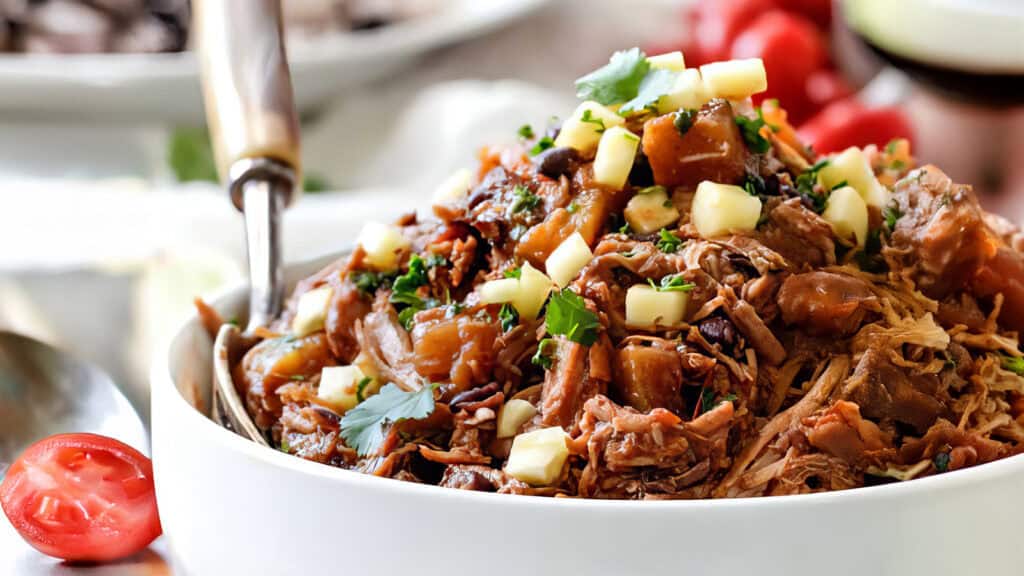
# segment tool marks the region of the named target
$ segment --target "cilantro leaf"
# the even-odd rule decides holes
[[[513,190],[514,199],[510,206],[511,213],[517,213],[523,211],[530,211],[534,209],[539,205],[541,198],[532,193],[529,188],[522,185],[516,185]]]
[[[430,415],[435,408],[433,393],[435,386],[429,385],[416,392],[406,392],[390,382],[381,389],[379,393],[367,399],[346,413],[341,420],[341,435],[347,445],[356,450],[360,456],[366,456],[374,453],[379,449],[385,438],[384,427],[409,419],[419,419]]]
[[[517,266],[517,267],[509,269],[504,272],[504,277],[507,278],[520,279],[522,274],[522,268]]]
[[[673,233],[664,228],[659,231],[659,236],[660,238],[656,244],[657,248],[664,253],[674,253],[679,250],[684,241]]]
[[[414,254],[410,258],[408,272],[396,278],[392,286],[392,293],[389,300],[392,304],[403,306],[398,315],[400,321],[407,330],[411,328],[413,318],[416,312],[438,305],[433,299],[424,300],[417,293],[418,288],[428,283],[426,264],[420,256]]]
[[[642,82],[650,69],[650,65],[644,53],[635,47],[629,50],[615,52],[611,57],[608,64],[576,80],[576,96],[583,100],[592,100],[604,105],[625,102],[637,97]]]
[[[632,231],[628,223],[628,222],[622,225],[617,231],[619,234],[623,234],[628,235],[632,233]]]
[[[534,131],[531,125],[525,124],[519,128],[517,133],[520,138],[525,140],[534,139],[535,135]]]
[[[507,332],[519,324],[519,317],[518,313],[512,305],[508,303],[503,303],[499,311],[499,318],[503,332]]]
[[[826,198],[824,194],[817,193],[814,188],[817,183],[819,171],[829,164],[829,159],[823,159],[801,174],[797,176],[796,181],[797,190],[803,198],[811,203],[815,211],[820,214],[825,210]]]
[[[587,109],[583,113],[580,119],[581,122],[594,124],[597,127],[596,130],[597,133],[603,133],[606,129],[606,127],[603,119],[594,118],[591,110]]]
[[[554,340],[550,338],[544,338],[539,343],[537,351],[531,359],[531,363],[541,367],[546,370],[551,368],[552,364],[552,360],[548,353],[548,349],[555,344]]]
[[[679,109],[674,115],[673,120],[673,124],[680,136],[684,136],[692,127],[697,115],[697,110],[691,109]]]
[[[386,284],[390,279],[389,275],[370,271],[350,273],[350,278],[358,290],[363,293],[369,295],[373,295],[380,286]]]
[[[403,293],[414,292],[419,287],[427,284],[428,280],[425,261],[418,255],[414,254],[410,257],[408,265],[410,270],[405,274],[398,276],[393,283],[393,289],[395,293]]]
[[[653,279],[648,278],[648,284],[658,292],[690,292],[695,286],[695,284],[688,282],[680,275],[670,275],[662,278],[659,284],[655,284]]]
[[[579,207],[578,203],[574,200],[570,202],[570,203],[566,209],[566,211],[570,213],[571,214],[575,213],[578,211]]]
[[[364,376],[357,384],[357,388],[356,393],[357,403],[363,402],[366,398],[364,394],[366,387],[374,380],[368,376]]]
[[[767,152],[771,147],[770,142],[760,134],[760,129],[766,125],[761,109],[757,107],[757,119],[751,119],[741,115],[736,117],[735,120],[748,147],[753,152],[762,154]]]
[[[886,229],[891,234],[894,230],[897,222],[903,215],[897,206],[887,206],[883,211],[883,215]]]
[[[549,136],[544,136],[531,148],[530,153],[531,156],[535,156],[553,147],[554,145],[554,140]]]
[[[592,345],[597,339],[600,323],[597,315],[586,308],[584,300],[572,290],[567,288],[553,293],[547,307],[545,318],[547,331],[554,335],[562,335],[572,341],[588,346]]]
[[[679,76],[678,72],[665,69],[652,69],[645,75],[638,88],[637,95],[622,105],[619,110],[620,114],[644,110],[655,105],[661,97],[670,92]]]
[[[1024,376],[1024,357],[1019,357],[1003,356],[1001,360],[1001,365],[1003,369],[1016,373],[1018,375]]]

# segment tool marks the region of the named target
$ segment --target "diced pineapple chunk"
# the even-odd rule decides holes
[[[889,191],[878,182],[867,158],[859,148],[851,147],[830,158],[828,164],[821,169],[818,173],[821,182],[828,190],[844,182],[856,189],[867,205],[882,208],[887,205],[889,198]]]
[[[499,412],[497,419],[497,438],[508,438],[516,436],[520,427],[534,416],[538,412],[534,405],[524,400],[518,399],[511,399],[503,405]]]
[[[573,113],[563,124],[554,144],[558,147],[571,147],[582,152],[592,151],[598,144],[604,131],[612,127],[621,126],[625,123],[625,119],[597,102],[591,101],[585,101],[579,105]],[[583,121],[586,116],[587,121]]]
[[[601,137],[593,165],[594,179],[597,183],[613,188],[620,189],[625,185],[633,165],[640,138],[625,128],[617,126],[606,130]]]
[[[371,378],[363,384],[363,390],[358,389],[360,385],[368,377],[358,366],[350,365],[348,366],[331,366],[323,368],[317,393],[318,397],[337,411],[342,412],[352,409],[363,399],[378,391],[380,385],[376,379]]]
[[[653,56],[649,56],[647,60],[651,67],[655,69],[664,69],[674,71],[682,71],[686,69],[684,56],[681,51],[674,51]]]
[[[579,232],[575,232],[565,240],[550,254],[545,263],[546,272],[559,288],[564,288],[594,256],[589,246]]]
[[[724,235],[732,231],[747,231],[755,229],[761,213],[761,202],[758,198],[747,193],[744,189],[737,186],[704,181],[699,184],[692,203],[691,219],[701,237],[708,238]]]
[[[678,221],[680,217],[679,212],[668,198],[666,190],[661,187],[652,187],[641,193],[636,194],[628,203],[624,211],[624,216],[631,229],[635,232],[643,234],[653,233]]]
[[[836,235],[847,240],[853,240],[857,246],[864,246],[868,234],[869,220],[867,205],[858,192],[852,186],[844,186],[831,192],[822,215],[824,219],[830,223]]]
[[[516,296],[519,290],[519,280],[514,278],[504,278],[500,279],[488,281],[481,285],[479,290],[480,302],[484,304],[504,303],[512,301]]]
[[[529,320],[535,319],[554,286],[552,280],[527,262],[522,265],[518,292],[511,302],[522,319]]]
[[[453,173],[436,188],[433,197],[433,204],[442,204],[456,201],[465,196],[468,192],[472,177],[472,172],[468,169],[463,168]]]
[[[323,329],[329,305],[333,295],[333,289],[329,286],[323,286],[304,293],[300,296],[296,308],[296,314],[292,322],[292,332],[297,337],[302,337]]]
[[[710,99],[699,71],[695,69],[687,69],[680,74],[670,92],[658,100],[658,111],[663,114],[681,109],[699,109]]]
[[[519,480],[532,485],[549,485],[558,480],[569,453],[566,443],[568,436],[561,427],[551,427],[517,435],[514,439],[505,469],[508,474]]]
[[[672,326],[680,323],[683,319],[688,301],[688,293],[681,291],[659,291],[647,284],[639,284],[630,287],[627,291],[625,303],[626,311],[626,323],[628,327],[639,328],[654,328],[658,326]]]
[[[767,87],[767,74],[762,60],[758,58],[740,59],[706,64],[700,67],[701,75],[708,93],[711,97],[719,97],[738,100],[765,91]]]
[[[361,350],[351,364],[358,367],[365,375],[379,381],[380,379],[380,375],[375,363],[365,351]],[[377,386],[379,389],[379,382]]]
[[[370,221],[365,224],[358,238],[358,242],[366,253],[365,260],[370,266],[381,271],[390,271],[398,268],[400,255],[409,248],[410,243],[396,227]]]

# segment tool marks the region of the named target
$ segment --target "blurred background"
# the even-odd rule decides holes
[[[919,160],[938,164],[955,179],[974,185],[988,207],[1020,222],[1024,216],[1024,3],[1014,0],[714,0],[284,0],[290,61],[302,118],[306,195],[285,217],[285,257],[291,262],[345,249],[367,218],[382,219],[428,205],[433,189],[455,169],[472,166],[479,146],[513,140],[521,124],[540,126],[574,108],[573,79],[604,63],[613,50],[639,46],[649,54],[683,49],[688,66],[730,58],[762,57],[769,73],[769,98],[778,98],[802,136],[821,153],[908,137]],[[191,308],[194,295],[210,296],[245,275],[242,222],[217,184],[203,121],[196,63],[189,51],[188,0],[0,0],[0,328],[14,329],[68,349],[108,369],[144,414],[148,412],[146,385],[148,360]]]

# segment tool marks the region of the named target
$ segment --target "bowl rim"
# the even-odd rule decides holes
[[[251,442],[214,422],[198,410],[182,394],[173,378],[171,358],[172,343],[196,325],[197,317],[193,311],[157,350],[150,373],[151,386],[160,389],[151,391],[151,413],[163,413],[173,418],[180,413],[190,420],[183,425],[207,427],[201,432],[204,437],[263,465],[324,481],[351,484],[353,488],[388,494],[441,498],[449,502],[482,503],[504,506],[557,506],[569,509],[587,509],[636,513],[656,513],[660,511],[722,511],[740,509],[770,510],[780,506],[807,506],[844,505],[900,499],[913,495],[964,490],[1013,475],[1024,477],[1024,453],[964,469],[912,480],[819,493],[776,496],[753,496],[733,498],[637,501],[578,498],[555,498],[532,495],[514,495],[462,490],[380,477],[310,461]],[[248,286],[243,280],[212,294],[209,300],[215,307],[227,301],[244,298]],[[298,268],[312,268],[334,260],[348,251],[341,250],[316,258],[286,265],[286,275]],[[166,396],[170,397],[173,407],[156,405]]]

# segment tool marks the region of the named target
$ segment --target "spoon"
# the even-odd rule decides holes
[[[207,118],[219,171],[234,204],[245,216],[250,285],[248,333],[267,325],[280,313],[284,296],[283,267],[280,246],[280,214],[298,195],[296,183],[300,181],[299,131],[283,38],[280,0],[195,0],[193,4],[194,23]],[[247,339],[234,326],[226,325],[220,329],[215,342],[213,418],[242,435],[262,444],[269,444],[248,414],[232,380],[230,368],[244,350]]]
[[[148,444],[146,429],[137,413],[107,374],[95,366],[31,338],[0,330],[0,479],[19,454],[31,444],[50,435],[67,432],[90,432],[113,437],[143,450]]]

